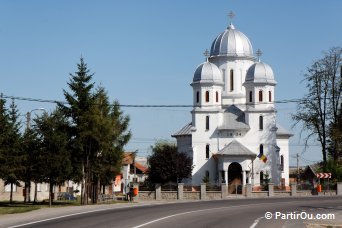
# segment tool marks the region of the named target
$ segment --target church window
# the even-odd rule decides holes
[[[264,149],[263,144],[260,144],[259,151],[259,156],[261,157],[263,155]]]
[[[209,124],[210,126],[209,120],[209,116],[206,116],[206,130],[209,130]]]
[[[252,102],[253,100],[253,94],[251,90],[249,93],[249,102]]]
[[[260,184],[263,185],[264,183],[264,173],[262,170],[260,173]]]
[[[234,89],[234,74],[233,70],[230,70],[230,91],[233,91]]]
[[[219,99],[219,95],[217,90],[216,92],[216,101],[217,103]]]
[[[209,91],[206,91],[205,96],[206,102],[209,102]]]
[[[206,146],[206,159],[209,159],[210,151],[210,146],[208,143]]]
[[[224,88],[223,88],[225,92],[226,90],[226,76],[225,71],[226,70],[222,69],[222,76],[224,84]]]
[[[263,100],[263,92],[261,89],[259,92],[259,102],[262,102]]]
[[[259,130],[263,130],[263,116],[259,116]]]
[[[272,92],[270,90],[268,96],[269,94],[269,102],[273,101],[272,100]]]
[[[196,102],[199,103],[199,91],[197,91],[196,94]]]
[[[284,158],[282,154],[280,157],[280,167],[281,171],[284,171]]]
[[[223,170],[221,171],[222,183],[225,183],[225,171]]]

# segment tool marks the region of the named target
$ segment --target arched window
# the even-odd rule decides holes
[[[261,185],[264,184],[264,173],[262,170],[260,173],[260,183]]]
[[[260,144],[259,148],[259,152],[260,152],[259,154],[260,158],[263,154],[264,150],[263,144]]]
[[[280,167],[281,171],[284,171],[284,158],[282,154],[280,157]]]
[[[219,95],[217,90],[216,92],[216,102],[220,101],[219,100]]]
[[[269,96],[269,102],[273,101],[272,100],[272,92],[270,90],[268,94]]]
[[[230,70],[230,91],[233,91],[234,89],[234,74],[233,70]]]
[[[261,89],[259,92],[259,102],[262,102],[263,100],[263,92]]]
[[[196,102],[199,103],[199,91],[197,91],[196,94]]]
[[[206,146],[206,159],[209,159],[210,151],[210,146],[208,143]]]
[[[252,102],[253,100],[253,92],[251,90],[249,93],[249,102]]]
[[[259,116],[259,130],[263,130],[263,116]]]
[[[206,116],[206,130],[209,130],[210,123],[209,122],[209,116]]]
[[[206,91],[205,94],[206,102],[209,102],[209,91]]]

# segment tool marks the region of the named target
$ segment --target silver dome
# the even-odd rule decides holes
[[[245,83],[265,83],[275,85],[276,83],[275,79],[274,78],[274,74],[272,69],[268,64],[261,62],[257,62],[250,66],[247,72],[245,80]]]
[[[219,84],[223,84],[221,73],[220,69],[214,64],[207,61],[198,66],[194,73],[193,82],[206,82]]]
[[[211,47],[210,56],[228,56],[249,57],[253,57],[253,49],[251,43],[247,37],[241,32],[235,29],[235,28],[231,23],[230,26],[223,32],[219,35],[217,37],[213,42]]]

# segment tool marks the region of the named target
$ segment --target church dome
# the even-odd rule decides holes
[[[272,69],[268,64],[261,62],[257,62],[250,66],[247,72],[245,80],[245,83],[264,83],[276,85],[276,82],[274,78],[274,74]]]
[[[231,23],[226,30],[217,36],[215,40],[213,42],[211,47],[210,56],[226,56],[249,57],[253,57],[253,49],[251,43],[247,37],[246,35],[245,35],[241,32],[235,29],[235,28]]]
[[[221,83],[219,84],[223,83],[220,69],[214,64],[207,61],[198,66],[194,73],[193,82],[202,82]]]

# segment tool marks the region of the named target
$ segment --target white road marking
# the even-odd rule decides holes
[[[55,220],[57,219],[69,217],[77,215],[87,214],[90,213],[103,211],[110,210],[125,208],[134,207],[131,205],[127,205],[129,206],[125,206],[114,208],[110,208],[98,209],[89,211],[81,212],[65,215],[54,217],[46,219],[35,221],[23,224],[16,225],[8,227],[9,228],[13,228],[25,226],[30,225],[47,221]],[[148,204],[146,205],[135,205],[138,207],[152,205],[154,204]]]
[[[222,209],[235,208],[242,207],[246,207],[258,205],[264,205],[275,204],[279,204],[279,202],[274,202],[276,203],[263,203],[251,204],[241,205],[231,206],[212,208],[204,209],[191,211],[179,213],[163,217],[138,225],[133,227],[134,228],[139,228],[156,222],[167,219],[169,218],[178,216],[183,215],[189,214],[206,211]],[[294,203],[292,202],[283,202],[287,204],[290,203]],[[263,218],[262,216],[261,218]]]
[[[265,217],[260,217],[259,219],[258,217],[250,227],[251,228],[255,228],[256,226],[260,221],[260,220],[264,218]]]

